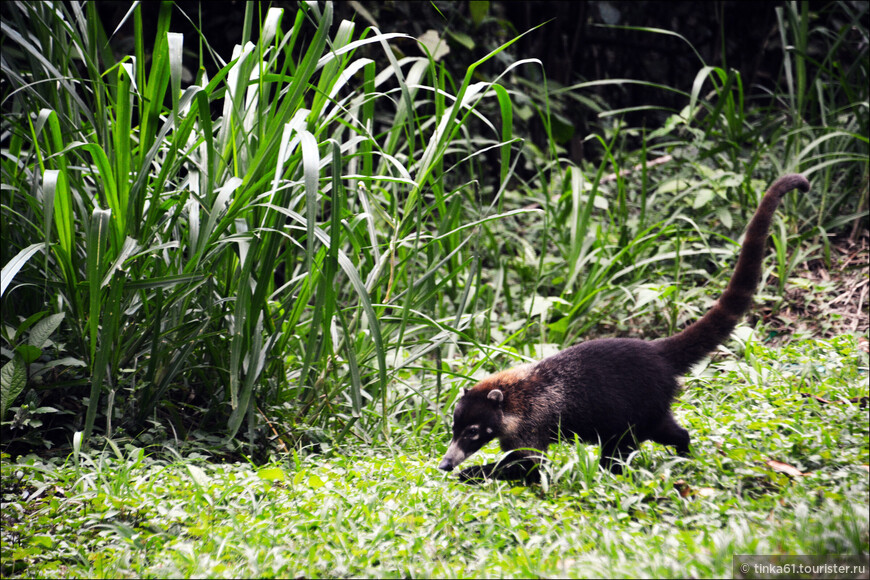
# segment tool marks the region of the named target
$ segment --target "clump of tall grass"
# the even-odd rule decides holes
[[[495,83],[472,83],[474,66],[453,93],[443,69],[430,57],[395,58],[389,43],[406,37],[333,21],[331,4],[303,3],[294,15],[273,7],[260,19],[257,5],[247,5],[243,41],[213,78],[206,76],[202,52],[193,83],[182,87],[183,52],[204,41],[171,32],[169,4],[161,8],[153,53],[146,54],[140,5],[131,8],[135,54],[113,56],[93,3],[14,3],[3,23],[5,102],[2,206],[4,213],[3,323],[14,329],[33,313],[65,312],[65,347],[86,365],[73,384],[41,384],[43,391],[73,387],[85,411],[80,427],[89,436],[100,414],[104,434],[111,436],[112,425],[134,431],[156,417],[182,430],[201,428],[233,437],[246,419],[252,430],[263,410],[285,406],[281,425],[323,415],[327,427],[344,433],[363,416],[368,430],[385,425],[391,372],[465,332],[477,311],[472,290],[481,269],[475,246],[483,228],[503,218],[490,204],[479,208],[467,166],[482,148],[496,151],[500,163],[487,185],[499,192],[511,175],[512,143],[509,95]],[[3,388],[11,401],[28,385],[27,362],[16,353],[3,369],[17,371]],[[486,119],[474,109],[483,98],[498,101],[501,120]],[[383,49],[387,67],[355,54],[362,45]],[[386,355],[402,347],[411,353],[400,365]],[[485,136],[468,134],[472,117]],[[255,21],[260,23],[256,43],[250,41]]]
[[[556,282],[555,320],[541,329],[555,343],[571,343],[602,325],[605,333],[644,334],[644,325],[655,337],[699,316],[726,281],[739,246],[737,240],[766,187],[778,176],[793,170],[804,173],[814,182],[810,194],[789,196],[778,213],[782,216],[771,234],[775,260],[765,276],[783,296],[788,279],[801,262],[816,257],[829,258],[830,239],[845,232],[867,230],[867,177],[870,172],[870,150],[867,127],[868,78],[867,7],[838,3],[826,7],[837,14],[823,21],[840,23],[836,30],[817,26],[805,3],[789,3],[777,9],[783,70],[778,87],[745,86],[739,71],[705,62],[697,51],[698,70],[687,92],[641,79],[592,80],[552,91],[557,108],[603,85],[642,83],[682,95],[687,105],[679,111],[668,111],[664,125],[650,129],[625,126],[619,111],[605,109],[598,114],[599,130],[585,138],[600,154],[600,158],[541,181],[557,202],[547,206],[548,222],[557,225],[549,238],[556,258],[542,262],[542,280]],[[667,30],[645,29],[646,33],[674,35],[694,50],[685,38]],[[628,311],[644,321],[643,326],[626,321]],[[628,140],[642,143],[638,150],[625,146]]]
[[[760,105],[737,71],[701,62],[683,111],[671,111],[663,128],[629,128],[600,102],[599,130],[588,137],[602,154],[578,167],[564,160],[551,132],[551,106],[602,81],[551,91],[512,78],[539,63],[520,59],[493,82],[477,82],[476,67],[505,50],[507,43],[471,66],[460,81],[431,56],[397,58],[390,44],[416,42],[404,35],[333,21],[332,4],[302,3],[294,13],[247,4],[242,37],[229,62],[221,62],[205,41],[172,32],[173,7],[163,4],[150,54],[140,6],[135,4],[122,25],[133,28],[133,54],[113,54],[93,3],[9,3],[3,22],[2,204],[5,223],[0,251],[4,332],[3,411],[18,406],[13,425],[26,423],[23,398],[38,406],[71,395],[60,411],[78,414],[72,429],[133,434],[156,422],[182,439],[217,432],[228,442],[247,424],[248,436],[338,443],[349,434],[365,442],[387,433],[396,419],[414,432],[437,425],[461,383],[506,358],[536,357],[592,334],[660,335],[702,313],[727,275],[740,232],[765,186],[785,170],[803,171],[817,184],[809,196],[788,199],[774,234],[780,292],[797,261],[828,243],[828,233],[867,216],[845,187],[867,175],[866,44],[849,60],[812,61],[806,47],[825,43],[838,56],[862,26],[862,7],[843,7],[849,27],[813,40],[797,4],[781,9],[784,77],[798,80]],[[512,128],[518,101],[537,110],[550,140],[544,148],[525,147]],[[192,82],[185,83],[183,55],[193,50],[199,58]],[[205,58],[216,59],[216,74],[208,75]]]

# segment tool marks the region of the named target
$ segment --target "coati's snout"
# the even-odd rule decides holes
[[[475,424],[462,429],[460,433],[455,434],[438,468],[449,472],[478,450],[493,438],[492,436],[484,437],[487,431],[492,432],[491,428],[480,429],[480,426]]]
[[[458,442],[454,440],[450,445],[438,468],[447,472],[451,471],[469,456],[459,448]]]
[[[438,468],[445,471],[451,471],[466,459],[498,435],[496,425],[501,421],[502,415],[500,405],[503,399],[503,393],[495,388],[479,401],[466,390],[457,404],[454,414],[453,431],[453,438]]]

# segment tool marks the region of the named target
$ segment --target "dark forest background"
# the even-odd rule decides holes
[[[685,95],[661,86],[689,93],[700,63],[738,71],[754,105],[765,106],[776,97],[769,88],[777,85],[782,74],[782,40],[778,18],[785,18],[783,2],[714,1],[710,2],[529,0],[525,1],[453,1],[393,0],[389,1],[336,1],[334,29],[342,19],[353,20],[361,27],[374,25],[382,32],[401,32],[418,37],[433,29],[448,45],[451,53],[442,61],[454,77],[459,79],[468,66],[516,36],[540,26],[478,69],[480,78],[492,78],[515,59],[535,57],[542,62],[550,92],[587,80],[634,79],[645,83],[610,84],[587,90],[585,100],[571,95],[568,102],[554,102],[557,137],[569,146],[570,158],[578,164],[591,154],[584,150],[584,139],[604,105],[610,110],[629,109],[624,116],[630,126],[658,127],[685,104]],[[173,30],[191,35],[196,34],[198,25],[211,47],[225,61],[229,61],[234,45],[238,43],[244,23],[245,2],[219,0],[206,3],[186,0],[174,2]],[[849,21],[837,2],[809,1],[799,8],[820,29],[839,30]],[[101,1],[97,2],[106,32],[115,31],[132,4],[128,2]],[[142,4],[145,29],[155,28],[159,12],[159,1]],[[132,44],[129,22],[111,38],[116,49],[129,51]],[[422,48],[410,39],[393,41],[394,50],[420,56]],[[529,135],[539,144],[547,140],[540,124],[532,124]],[[261,5],[264,15],[269,5],[295,11],[295,2],[279,1]],[[385,60],[374,47],[362,47],[362,55]],[[826,55],[818,54],[818,45],[810,45],[810,57],[822,61]],[[214,62],[205,62],[212,75],[218,69]],[[540,91],[540,85],[528,84],[528,91]],[[669,32],[665,34],[651,33],[651,29]]]

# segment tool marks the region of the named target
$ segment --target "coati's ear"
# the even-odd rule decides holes
[[[503,394],[501,390],[497,389],[493,389],[488,393],[487,398],[496,402],[497,403],[501,403],[503,400]]]
[[[467,395],[467,394],[469,391],[469,389],[465,388],[461,389],[463,390],[463,396]]]

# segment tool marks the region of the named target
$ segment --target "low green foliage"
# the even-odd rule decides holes
[[[122,26],[133,31],[130,54],[114,53],[92,3],[24,3],[4,7],[2,73],[12,92],[4,102],[1,206],[8,225],[2,232],[3,383],[3,425],[26,408],[55,408],[66,413],[39,435],[52,444],[79,430],[90,436],[140,435],[155,424],[183,439],[218,434],[233,448],[240,433],[250,454],[277,435],[284,445],[376,441],[411,417],[414,432],[432,426],[466,377],[502,366],[504,353],[537,354],[597,335],[661,336],[698,317],[721,287],[739,246],[735,242],[764,187],[784,171],[804,171],[815,185],[808,196],[789,196],[773,233],[777,268],[770,271],[781,297],[798,263],[827,252],[829,234],[867,216],[867,207],[851,193],[867,176],[866,114],[852,114],[867,98],[867,48],[851,36],[863,24],[861,7],[840,6],[849,28],[812,37],[794,4],[779,12],[781,33],[800,47],[826,45],[840,59],[809,63],[806,54],[783,49],[785,108],[752,101],[737,72],[701,60],[683,111],[669,113],[663,126],[649,131],[627,126],[602,102],[582,95],[595,85],[646,82],[611,78],[550,90],[544,81],[528,95],[523,75],[547,76],[535,59],[505,60],[515,38],[469,66],[459,78],[432,55],[397,59],[389,43],[414,39],[334,20],[332,4],[301,3],[296,11],[247,5],[242,35],[230,62],[223,62],[203,39],[173,33],[171,5],[162,5],[154,31],[144,30],[140,5],[133,5]],[[557,114],[574,97],[598,113],[600,124],[585,140],[602,154],[577,166],[562,160]],[[33,362],[76,361],[44,382],[33,382],[18,329],[45,315],[62,318],[54,343],[64,348],[41,352]],[[514,118],[542,123],[548,140],[541,150],[515,133]],[[507,62],[497,79],[479,81],[478,68],[484,63]],[[804,97],[809,82],[819,89]],[[153,52],[144,50],[154,32]]]
[[[678,458],[659,446],[647,443],[631,461],[632,468],[619,477],[598,469],[596,447],[570,443],[554,446],[543,486],[513,487],[503,481],[470,487],[434,469],[449,435],[434,443],[429,437],[404,449],[353,445],[323,455],[294,453],[261,469],[245,464],[216,464],[195,453],[173,459],[171,449],[152,459],[140,448],[109,443],[102,453],[82,453],[54,462],[26,456],[14,462],[3,459],[3,576],[76,577],[502,577],[728,577],[733,554],[866,554],[868,542],[868,416],[866,409],[868,358],[850,337],[830,341],[806,340],[776,350],[748,341],[744,357],[729,356],[694,373],[675,411],[693,434],[693,458]]]

